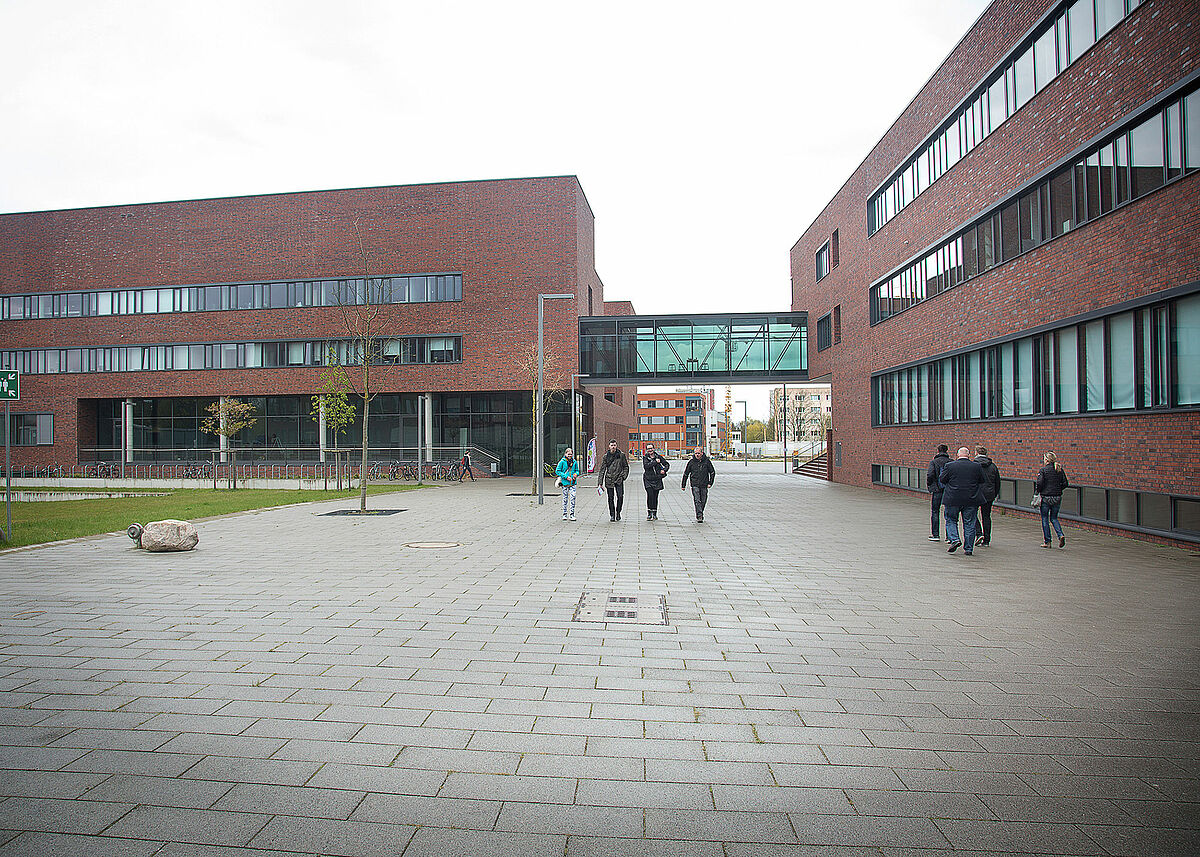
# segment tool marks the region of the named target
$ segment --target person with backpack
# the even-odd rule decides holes
[[[616,440],[611,440],[608,445],[608,450],[603,457],[599,470],[597,484],[604,487],[607,491],[610,514],[610,522],[620,521],[624,492],[624,482],[629,474],[629,465],[628,458],[619,448]]]
[[[930,495],[931,503],[931,534],[928,538],[929,541],[940,542],[939,527],[943,497],[943,487],[940,481],[941,473],[950,460],[948,453],[948,445],[940,444],[937,449],[937,453],[931,461],[927,470],[927,489]]]
[[[459,482],[462,483],[464,475],[468,476],[474,483],[475,479],[471,470],[471,465],[469,451],[464,451],[460,464]]]
[[[976,541],[976,546],[990,546],[992,527],[991,512],[994,501],[999,494],[1001,484],[999,471],[997,467],[989,456],[986,448],[982,446],[976,446],[976,455],[974,460],[980,464],[983,470],[985,479],[983,486],[983,502],[979,508],[979,518],[976,523],[977,536]]]
[[[669,463],[656,452],[652,444],[647,444],[646,450],[643,456],[643,481],[647,499],[647,521],[653,521],[657,520],[659,494],[663,488],[663,479],[669,471],[670,467]]]
[[[1044,455],[1044,464],[1035,477],[1034,489],[1040,497],[1039,506],[1043,532],[1042,548],[1051,549],[1051,526],[1057,534],[1060,548],[1065,548],[1065,538],[1058,516],[1064,490],[1070,485],[1063,468],[1057,461],[1055,453],[1047,451]]]
[[[697,523],[703,523],[705,506],[707,501],[708,491],[715,481],[715,468],[702,447],[696,447],[693,454],[684,470],[681,488],[686,491],[690,477]]]
[[[580,472],[580,467],[574,456],[573,450],[568,447],[565,451],[556,468],[557,483],[562,487],[563,507],[562,520],[568,520],[568,502],[569,504],[569,520],[575,521],[576,485]]]

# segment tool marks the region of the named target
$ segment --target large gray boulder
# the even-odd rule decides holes
[[[185,521],[169,519],[146,523],[138,541],[139,547],[149,551],[159,552],[172,551],[184,551],[194,549],[198,542],[198,531],[192,523]]]

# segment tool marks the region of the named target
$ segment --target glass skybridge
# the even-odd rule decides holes
[[[589,385],[673,384],[678,382],[741,383],[807,381],[807,312],[587,317],[579,319],[580,372],[589,375],[580,382]]]

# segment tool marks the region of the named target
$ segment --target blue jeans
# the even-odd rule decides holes
[[[957,506],[945,505],[945,514],[946,534],[952,544],[960,543],[965,545],[967,553],[972,553],[976,534],[976,515],[978,510],[978,506]],[[960,540],[959,535],[958,518],[961,513],[962,518],[964,538]]]
[[[1063,538],[1063,531],[1058,519],[1059,510],[1061,505],[1061,497],[1052,499],[1043,498],[1040,506],[1040,510],[1044,541],[1048,545],[1051,541],[1051,525],[1060,539]]]

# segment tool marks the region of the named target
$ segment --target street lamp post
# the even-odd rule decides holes
[[[576,379],[590,377],[590,375],[585,373],[572,373],[572,380],[571,401],[572,427],[571,443],[574,448],[577,441],[581,440],[576,427],[576,397],[575,393],[576,387],[575,383]],[[579,457],[580,449],[575,449],[577,459]]]
[[[744,466],[748,467],[748,404],[746,400],[736,400],[735,403],[743,405],[744,414],[743,425],[743,454]]]
[[[544,399],[543,395],[544,321],[544,301],[552,299],[567,299],[574,298],[574,294],[559,293],[553,294],[545,294],[539,293],[537,297],[538,301],[538,371],[535,410],[536,417],[535,434],[535,479],[537,486],[538,505],[544,505],[543,479],[544,461]]]

